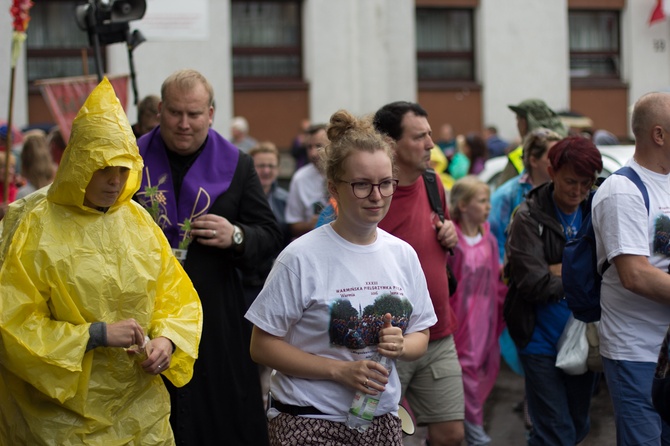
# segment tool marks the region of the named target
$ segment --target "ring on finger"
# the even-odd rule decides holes
[[[213,238],[216,237],[216,230],[211,230],[211,235],[212,233],[211,237]]]
[[[363,383],[364,387],[367,387],[368,383],[368,379],[366,378],[365,382]]]

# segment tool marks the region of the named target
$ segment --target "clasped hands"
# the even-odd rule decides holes
[[[170,340],[162,336],[146,341],[145,333],[139,323],[133,319],[128,319],[114,323],[107,324],[107,346],[112,347],[122,347],[127,349],[128,354],[133,355],[141,354],[142,352],[146,353],[147,358],[139,364],[146,373],[155,375],[161,373],[170,367],[173,345]]]

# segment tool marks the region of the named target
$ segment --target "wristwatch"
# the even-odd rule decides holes
[[[244,241],[244,234],[242,230],[237,226],[233,224],[233,233],[232,235],[233,245],[238,246],[242,245]]]

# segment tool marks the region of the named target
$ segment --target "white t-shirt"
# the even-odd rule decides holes
[[[286,223],[290,224],[294,223],[310,221],[314,215],[321,211],[315,212],[314,206],[317,204],[322,208],[326,206],[328,201],[325,178],[314,165],[311,163],[302,167],[295,172],[290,183],[285,213],[286,219]]]
[[[378,331],[382,327],[381,317],[388,312],[394,316],[394,321],[406,326],[405,334],[423,330],[438,322],[429,295],[425,278],[416,253],[410,245],[378,228],[376,241],[369,245],[357,245],[344,240],[328,225],[324,225],[295,240],[279,256],[262,290],[246,314],[246,318],[261,329],[284,340],[306,352],[325,357],[350,361],[369,359],[376,350]],[[272,396],[282,403],[301,406],[312,406],[329,415],[318,417],[338,422],[344,422],[355,391],[335,381],[302,379],[276,372],[273,376],[271,386]],[[376,411],[376,416],[396,412],[401,394],[400,382],[394,366]]]
[[[628,163],[640,176],[648,191],[650,208],[648,216],[641,192],[629,179],[620,175],[611,175],[598,189],[594,197],[592,219],[596,236],[598,264],[601,270],[606,257],[611,264],[603,278],[601,292],[600,353],[608,359],[647,362],[656,362],[661,344],[670,323],[670,305],[661,304],[626,290],[622,284],[612,259],[623,254],[646,256],[652,266],[666,271],[670,260],[670,175],[657,174],[644,168],[631,159]]]

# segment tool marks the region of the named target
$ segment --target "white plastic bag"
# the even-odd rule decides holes
[[[589,348],[588,354],[587,365],[588,370],[594,372],[603,372],[603,364],[599,349],[600,342],[599,341],[599,320],[594,322],[590,322],[586,324],[586,336]]]
[[[560,368],[566,373],[570,375],[579,375],[585,373],[587,369],[588,350],[589,348],[586,336],[586,323],[575,319],[571,314],[560,338],[557,345],[558,354],[556,360],[556,367]]]

